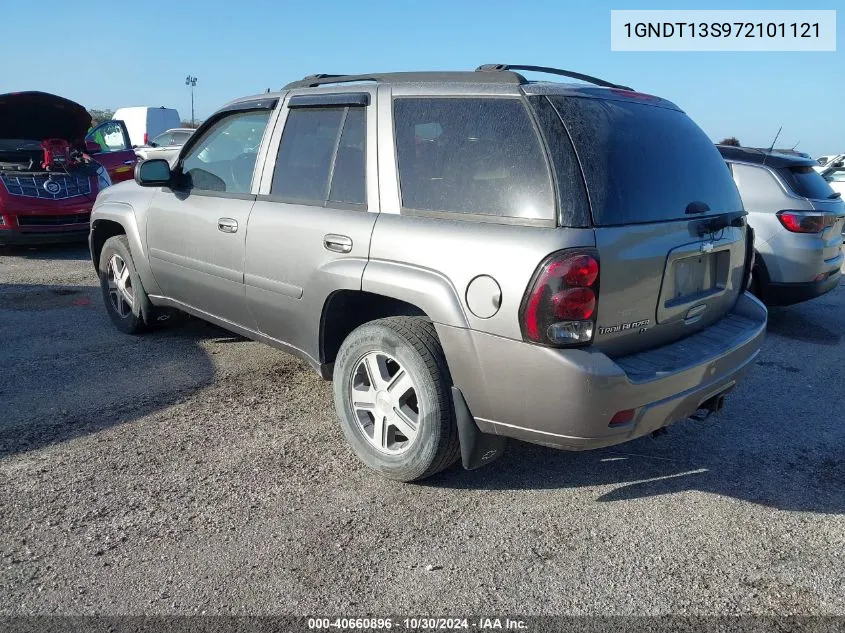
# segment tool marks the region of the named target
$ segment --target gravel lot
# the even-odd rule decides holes
[[[0,251],[0,614],[409,614],[569,614],[756,613],[845,614],[845,374],[845,287],[807,304],[770,312],[769,337],[757,365],[714,421],[677,423],[666,435],[594,452],[575,454],[515,443],[496,465],[470,473],[456,468],[416,486],[383,481],[362,467],[345,444],[333,412],[330,387],[296,359],[198,321],[136,339],[117,333],[107,318],[86,249],[74,246]]]

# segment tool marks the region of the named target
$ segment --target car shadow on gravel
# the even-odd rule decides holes
[[[0,257],[7,256],[12,256],[29,259],[36,260],[75,261],[82,261],[90,259],[90,254],[88,248],[87,242],[82,241],[63,244],[55,244],[32,246],[0,246]]]
[[[709,439],[699,433],[680,433],[676,439],[670,436],[676,429],[670,429],[668,434],[656,439],[644,438],[612,448],[580,453],[572,453],[514,441],[509,444],[505,455],[493,464],[473,472],[464,471],[459,465],[423,482],[424,485],[461,489],[500,490],[580,489],[595,495],[598,502],[617,502],[696,491],[730,497],[785,511],[803,511],[832,514],[845,514],[845,457],[838,448],[842,443],[833,442],[827,447],[796,446],[767,455],[753,451],[744,451],[740,447],[754,444],[754,438],[732,437],[729,444],[717,436]],[[689,421],[678,424],[701,424]]]
[[[132,421],[170,406],[211,384],[214,379],[214,367],[206,346],[234,340],[230,334],[199,319],[160,329],[142,336],[130,336],[118,332],[109,319],[103,306],[99,286],[0,284],[0,321],[6,331],[15,334],[4,338],[0,351],[0,457],[41,448]]]
[[[830,328],[835,325],[830,318],[826,319],[820,309],[810,313],[803,305],[793,307],[781,308],[775,307],[769,308],[767,332],[793,340],[813,344],[838,345],[842,338],[842,334]],[[815,305],[811,303],[807,307],[825,308],[829,306],[820,303]]]

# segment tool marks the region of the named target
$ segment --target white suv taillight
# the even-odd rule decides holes
[[[799,233],[818,233],[831,226],[836,223],[837,219],[836,214],[813,211],[798,211],[785,210],[777,212],[777,216],[782,225],[790,232]]]
[[[597,255],[594,251],[577,250],[559,252],[549,257],[536,271],[523,300],[520,310],[520,323],[524,339],[529,342],[552,346],[580,345],[592,341],[595,328],[599,286],[599,263]]]

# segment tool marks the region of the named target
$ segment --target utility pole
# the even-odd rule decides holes
[[[189,87],[191,92],[191,123],[192,127],[195,126],[194,107],[194,89],[197,83],[197,78],[191,75],[187,75],[185,82],[185,85]]]

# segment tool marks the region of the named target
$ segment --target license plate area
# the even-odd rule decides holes
[[[671,308],[685,305],[705,299],[710,296],[723,292],[727,285],[730,269],[731,254],[729,250],[721,250],[707,253],[701,253],[676,259],[671,263],[666,288],[669,292],[664,294],[664,308]]]

